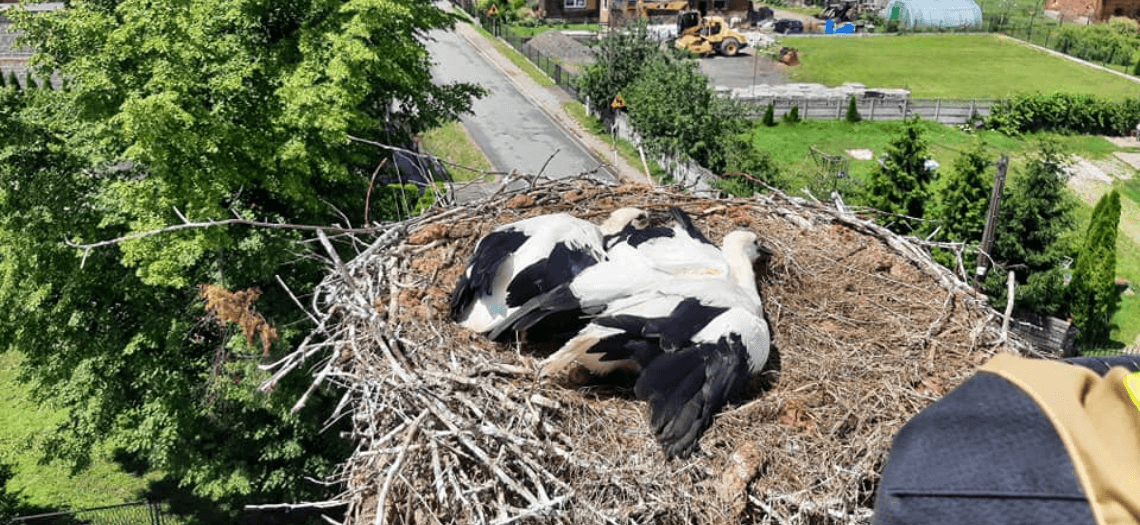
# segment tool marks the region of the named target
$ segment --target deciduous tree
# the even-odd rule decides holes
[[[258,369],[262,349],[249,348],[240,330],[207,323],[194,285],[211,284],[235,291],[257,287],[265,292],[255,306],[282,339],[270,352],[278,354],[308,331],[302,314],[274,278],[278,275],[302,297],[327,270],[299,244],[298,231],[241,227],[179,230],[84,253],[66,245],[112,238],[183,222],[238,217],[278,223],[360,223],[371,174],[386,153],[348,139],[355,135],[394,144],[467,110],[479,87],[432,84],[423,38],[428,30],[448,27],[456,19],[432,4],[407,0],[201,0],[77,0],[57,12],[15,16],[39,52],[35,59],[44,77],[56,69],[68,80],[68,92],[36,90],[25,107],[6,97],[0,132],[0,348],[25,354],[24,372],[44,401],[69,410],[69,416],[48,441],[47,452],[82,468],[99,442],[119,446],[169,474],[193,491],[221,502],[300,500],[327,490],[302,479],[327,475],[347,452],[335,429],[321,433],[332,392],[319,393],[300,416],[288,412],[310,380],[301,373],[288,377],[267,395],[254,390],[266,374]],[[395,218],[395,209],[372,207],[373,219]]]

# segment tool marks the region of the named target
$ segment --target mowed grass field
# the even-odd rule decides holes
[[[799,49],[800,65],[789,68],[791,80],[797,82],[815,82],[833,86],[849,82],[862,83],[870,87],[910,89],[915,98],[1002,98],[1025,92],[1093,94],[1113,99],[1134,97],[1140,94],[1140,83],[1089,67],[992,35],[907,35],[857,38],[786,37],[781,39],[781,44]]]

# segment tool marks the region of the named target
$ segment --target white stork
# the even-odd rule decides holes
[[[614,211],[600,227],[564,213],[537,216],[498,227],[479,241],[464,274],[460,279],[451,297],[450,308],[451,318],[470,330],[483,333],[502,328],[501,323],[516,309],[531,299],[568,281],[587,267],[605,259],[605,243],[607,237],[644,228],[648,223],[648,213],[635,208],[622,208]]]
[[[730,267],[728,278],[701,280],[674,278],[612,302],[577,335],[541,364],[543,376],[558,374],[578,365],[597,375],[605,375],[620,370],[639,374],[635,387],[636,396],[649,402],[652,428],[667,457],[687,456],[695,447],[699,438],[710,425],[714,414],[742,391],[766,363],[770,350],[770,336],[752,266],[767,250],[760,246],[755,233],[739,231],[725,236],[722,249]]]
[[[673,278],[693,279],[726,278],[728,274],[728,262],[719,249],[704,236],[680,208],[670,208],[674,223],[671,227],[660,227],[638,230],[627,227],[607,242],[607,259],[584,270],[567,283],[535,298],[517,309],[489,335],[496,340],[507,329],[526,334],[528,340],[549,340],[563,334],[574,334],[585,325],[582,316],[598,313],[609,303]]]

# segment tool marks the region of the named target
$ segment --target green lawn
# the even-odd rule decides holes
[[[472,25],[478,32],[492,43],[499,53],[506,57],[513,63],[520,68],[529,76],[542,87],[551,87],[555,86],[554,81],[523,55],[501,39],[494,36],[485,29],[476,25]]]
[[[553,25],[543,24],[536,26],[530,27],[522,25],[514,25],[510,27],[515,33],[524,38],[527,38],[550,31],[558,30],[559,31],[571,30],[578,31],[593,31],[595,32],[599,30],[599,24],[557,24]]]
[[[1140,91],[1140,84],[990,35],[912,35],[868,38],[825,38],[787,37],[780,39],[783,44],[798,49],[801,65],[791,68],[791,78],[798,82],[816,82],[834,86],[847,82],[857,82],[880,88],[908,88],[916,98],[1003,98],[1021,92],[1062,92],[1098,95],[1114,99],[1133,97]]]
[[[423,136],[425,149],[432,154],[450,163],[457,164],[470,169],[466,169],[449,164],[445,166],[454,181],[458,182],[471,180],[482,177],[480,171],[485,172],[492,171],[493,167],[484,154],[472,140],[466,130],[460,122],[450,122],[438,128],[425,132]]]
[[[0,431],[0,461],[12,464],[15,475],[8,485],[7,490],[18,492],[26,498],[26,503],[35,507],[55,509],[78,509],[138,501],[150,482],[162,478],[159,474],[153,473],[140,477],[124,472],[111,458],[110,451],[101,451],[90,468],[72,477],[69,469],[59,464],[40,464],[40,455],[30,447],[49,433],[53,427],[65,417],[65,412],[42,408],[30,398],[27,387],[16,380],[22,358],[18,353],[11,351],[0,354]]]
[[[582,103],[570,101],[562,104],[563,109],[589,132],[596,137],[607,143],[611,143],[613,139],[606,127],[598,118],[587,115],[585,108]],[[622,157],[632,166],[640,170],[644,170],[639,151],[634,144],[624,139],[616,138],[617,153]],[[653,158],[646,157],[646,162],[652,179],[659,182],[665,182],[665,172]],[[603,158],[612,157],[612,151],[602,152],[596,151],[594,152]]]

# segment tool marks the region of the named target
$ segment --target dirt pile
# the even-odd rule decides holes
[[[876,225],[818,204],[776,194],[752,199],[709,199],[643,186],[607,187],[580,182],[551,184],[428,215],[386,229],[353,260],[340,265],[319,288],[321,330],[282,367],[318,352],[334,354],[315,375],[347,389],[336,417],[352,416],[357,452],[343,465],[344,492],[335,502],[348,505],[348,523],[445,523],[506,522],[529,517],[545,523],[837,523],[868,522],[878,481],[893,436],[909,418],[967,378],[986,359],[1021,343],[1000,338],[995,313],[948,271],[933,264],[923,251]],[[692,458],[667,462],[646,426],[646,408],[623,383],[574,388],[536,379],[535,363],[552,350],[493,343],[463,330],[447,319],[448,297],[478,239],[499,225],[533,215],[563,211],[596,221],[621,205],[663,211],[669,206],[681,206],[716,243],[730,230],[746,228],[756,232],[776,254],[757,280],[778,349],[750,397],[720,413]]]

